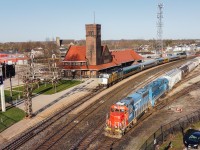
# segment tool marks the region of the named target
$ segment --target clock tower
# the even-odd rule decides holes
[[[99,24],[87,24],[86,27],[86,58],[88,62],[88,65],[100,65],[101,63],[101,57],[102,53],[101,44],[101,25]]]

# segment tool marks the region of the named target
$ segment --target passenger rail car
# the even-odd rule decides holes
[[[169,61],[172,62],[170,61],[175,61],[181,59],[179,56],[169,56]]]
[[[140,64],[136,64],[138,65],[133,65],[128,67],[124,67],[123,70],[123,78],[125,78],[139,72],[142,70],[142,65]]]
[[[106,120],[105,135],[108,136],[112,137],[119,138],[123,135],[124,135],[128,128],[132,127],[134,123],[136,123],[140,116],[151,107],[154,107],[157,102],[159,98],[171,90],[174,86],[176,84],[189,72],[193,70],[195,66],[199,65],[200,61],[200,57],[186,63],[179,68],[173,69],[163,75],[155,80],[151,82],[144,87],[132,93],[125,98],[112,105],[110,109],[109,115]],[[184,72],[181,69],[186,67],[187,69],[188,67],[188,71]]]
[[[150,60],[145,62],[139,63],[139,64],[126,67],[123,68],[116,71],[112,73],[103,73],[99,75],[99,79],[98,81],[100,86],[108,87],[121,80],[125,78],[141,71],[155,66],[170,62],[185,58],[187,57],[182,57],[185,55],[180,55],[178,56],[170,56],[163,58],[159,58],[154,60]],[[195,61],[199,61],[198,59]],[[102,75],[105,74],[107,75]]]
[[[159,65],[170,62],[171,61],[175,61],[181,58],[178,56],[168,56],[170,57],[160,58],[155,60],[151,60],[134,65],[122,68],[121,70],[121,68],[118,70],[112,73],[103,73],[99,75],[99,79],[98,80],[99,86],[101,86],[108,87],[121,80],[127,77],[142,71],[143,70]]]
[[[169,58],[167,57],[165,58],[159,58],[157,59],[157,63],[160,64],[168,63],[169,62]]]

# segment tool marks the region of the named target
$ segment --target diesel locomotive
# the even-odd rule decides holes
[[[125,98],[117,102],[110,107],[110,110],[109,115],[106,120],[105,135],[108,136],[115,137],[119,138],[126,133],[127,129],[133,126],[137,121],[142,114],[150,108],[155,106],[156,103],[160,97],[172,89],[176,83],[178,83],[184,76],[190,72],[196,67],[199,65],[200,61],[200,57],[198,57],[184,64],[178,68],[172,70],[166,73],[160,77],[146,85],[146,86],[132,93]]]

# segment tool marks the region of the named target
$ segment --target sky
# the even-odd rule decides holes
[[[62,39],[73,39],[78,40],[85,39],[85,24],[89,24],[94,23],[94,11],[95,13],[95,23],[101,24],[102,32],[102,40],[136,39],[157,39],[157,28],[156,24],[157,20],[157,11],[158,13],[157,5],[162,2],[164,6],[163,11],[163,39],[200,39],[200,0],[0,0],[0,42],[9,42],[44,41],[48,39],[54,39],[58,36]]]

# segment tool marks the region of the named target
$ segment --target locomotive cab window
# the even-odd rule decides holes
[[[125,112],[125,110],[124,109],[120,109],[120,112]]]

